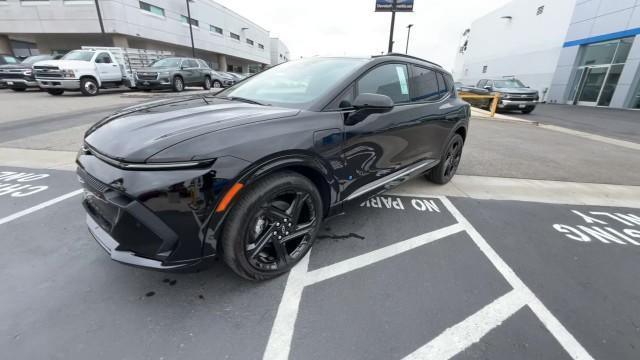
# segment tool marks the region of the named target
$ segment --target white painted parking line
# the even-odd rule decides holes
[[[594,359],[586,350],[557,319],[504,261],[487,242],[484,238],[445,196],[440,199],[448,210],[465,229],[474,242],[515,290],[522,294],[526,298],[527,304],[540,320],[572,358],[577,360]]]
[[[8,216],[0,219],[0,225],[5,224],[12,221],[35,212],[70,198],[80,194],[84,191],[80,189],[55,198],[39,204],[27,209],[18,212]]]
[[[380,249],[358,256],[315,270],[305,274],[305,287],[337,276],[338,276],[392,257],[408,251],[454,234],[465,230],[460,224],[456,224],[428,233],[420,235],[410,239],[390,245]]]
[[[449,328],[428,343],[411,354],[404,358],[404,360],[433,359],[448,359],[463,351],[470,346],[478,341],[490,331],[500,325],[519,310],[526,305],[526,299],[518,290],[513,290],[505,295],[497,299],[463,321]]]
[[[640,150],[640,144],[634,142],[622,140],[617,139],[594,134],[590,133],[553,125],[539,124],[538,127],[545,129],[579,137],[586,139],[600,142],[618,146],[634,150]]]
[[[303,290],[305,286],[305,276],[307,273],[308,265],[311,252],[309,251],[305,257],[290,271],[287,281],[269,339],[263,358],[265,360],[284,360],[288,359],[296,320],[298,315],[300,302]]]
[[[461,322],[449,328],[424,346],[409,355],[405,359],[449,359],[482,339],[488,332],[497,327],[524,306],[528,306],[571,357],[576,360],[590,360],[594,359],[586,350],[546,307],[494,250],[482,236],[445,196],[431,196],[439,199],[456,220],[456,224],[425,234],[322,268],[308,272],[310,252],[294,267],[289,275],[263,358],[265,360],[283,360],[289,357],[302,294],[305,287],[355,270],[433,242],[464,230],[505,279],[514,289]]]

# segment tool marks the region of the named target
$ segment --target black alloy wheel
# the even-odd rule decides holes
[[[429,180],[437,184],[446,184],[453,178],[457,171],[462,155],[464,144],[464,140],[459,134],[455,134],[448,144],[446,150],[443,154],[440,162],[427,176]]]
[[[320,195],[312,182],[305,177],[292,172],[282,172],[264,178],[242,192],[237,202],[233,207],[225,224],[222,242],[225,262],[239,275],[250,280],[265,280],[287,272],[306,255],[313,243],[322,221],[322,203]]]

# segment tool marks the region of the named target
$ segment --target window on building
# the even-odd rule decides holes
[[[236,40],[240,41],[238,40],[240,40],[240,36],[237,34],[230,32],[229,36],[233,39]]]
[[[199,21],[196,19],[191,18],[190,20],[186,15],[181,15],[181,22],[187,24],[191,23],[191,25],[195,27],[199,27]]]
[[[389,64],[377,67],[368,73],[357,82],[357,90],[358,94],[369,93],[380,94],[388,96],[396,103],[405,103],[410,101],[407,66],[399,64]]]
[[[631,48],[634,38],[627,38],[588,45],[583,48],[579,66],[601,65],[612,64],[621,64],[625,63]]]
[[[537,7],[537,11],[536,15],[538,16],[542,14],[543,14],[545,7],[544,5]]]
[[[258,44],[258,48],[264,50],[264,45],[262,44]]]
[[[484,66],[483,67],[482,71],[483,75],[485,72],[486,74],[488,70],[488,66],[486,65]]]
[[[254,46],[254,41],[250,39],[247,38],[246,41],[246,43],[252,46]]]
[[[219,27],[212,25],[210,25],[210,31],[219,34],[223,35],[223,29]]]
[[[439,88],[438,81],[436,77],[436,72],[427,68],[417,67],[413,66],[413,75],[411,79],[411,83],[414,90],[414,95],[411,100],[414,101],[433,101],[439,99]]]
[[[164,17],[165,16],[165,12],[163,8],[154,5],[141,1],[139,1],[139,8],[143,10],[151,13],[157,15]]]

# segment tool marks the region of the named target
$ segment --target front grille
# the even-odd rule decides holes
[[[45,71],[41,70],[37,70],[36,69],[35,74],[37,78],[62,78],[62,75],[60,71],[46,70]]]
[[[78,166],[77,173],[84,182],[91,188],[99,193],[103,193],[109,189],[109,186],[103,183],[94,177],[89,174],[83,169],[79,167]]]
[[[142,73],[137,73],[137,78],[140,80],[156,80],[158,76],[158,73],[154,72],[140,72]]]
[[[59,67],[55,66],[34,66],[34,69],[37,70],[59,70]]]

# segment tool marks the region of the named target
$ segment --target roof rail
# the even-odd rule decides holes
[[[376,55],[372,56],[372,58],[376,58],[390,56],[403,57],[412,59],[426,62],[440,68],[444,68],[442,66],[436,63],[418,57],[405,54],[401,53],[387,53],[389,54]]]

